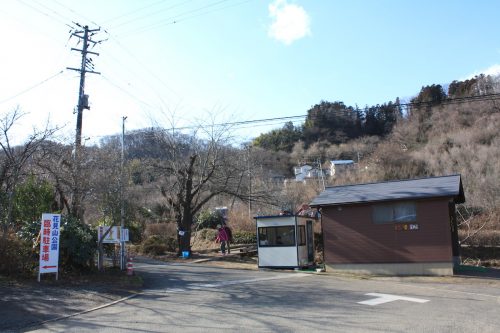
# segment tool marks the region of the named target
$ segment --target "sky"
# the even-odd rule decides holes
[[[416,96],[423,85],[448,83],[469,78],[480,73],[500,74],[500,2],[492,0],[422,0],[418,1],[394,0],[144,0],[1,0],[0,25],[2,48],[0,55],[0,119],[18,107],[23,115],[9,134],[11,142],[23,142],[35,128],[60,126],[59,140],[73,142],[75,133],[79,82],[79,73],[66,67],[79,68],[81,59],[79,40],[70,34],[81,29],[78,25],[100,30],[91,39],[99,42],[90,50],[100,55],[91,55],[95,70],[102,74],[87,74],[85,89],[91,108],[83,113],[83,143],[94,144],[104,137],[121,133],[123,117],[127,117],[125,124],[126,131],[154,126],[182,128],[204,123],[228,123],[306,115],[309,108],[322,101],[341,101],[348,105],[363,107]],[[283,126],[284,120],[278,120],[231,126],[231,130],[240,142],[248,141],[262,133]],[[300,124],[304,118],[294,118],[296,124]]]

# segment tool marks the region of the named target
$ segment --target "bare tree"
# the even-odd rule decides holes
[[[185,135],[174,133],[168,130],[154,130],[157,142],[161,144],[165,154],[161,161],[157,161],[156,168],[163,178],[163,182],[160,186],[160,190],[174,216],[178,230],[179,254],[183,251],[190,251],[191,232],[194,216],[209,202],[217,196],[222,195],[234,196],[244,200],[254,200],[263,193],[249,193],[248,187],[241,183],[242,175],[247,173],[247,167],[240,155],[246,153],[231,146],[231,138],[227,128],[214,126],[210,126],[205,128],[202,134],[203,139],[199,138],[200,131],[189,135]]]
[[[88,157],[88,149],[85,147],[80,148],[81,152],[79,158],[80,167],[77,173],[75,166],[76,162],[72,145],[67,145],[55,142],[46,142],[37,159],[38,166],[50,175],[56,190],[60,210],[83,221],[84,212],[83,201],[89,190],[89,186],[90,175],[94,172],[86,161]],[[76,195],[79,198],[75,199]]]

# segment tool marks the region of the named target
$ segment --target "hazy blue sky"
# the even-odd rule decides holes
[[[4,113],[19,105],[25,113],[16,136],[21,137],[50,118],[52,125],[67,125],[62,133],[72,139],[76,120],[73,110],[76,106],[79,80],[77,72],[66,70],[66,67],[79,67],[81,55],[70,48],[79,48],[77,37],[69,39],[74,22],[102,30],[92,38],[104,41],[91,49],[101,55],[92,57],[96,70],[103,75],[87,75],[86,93],[90,95],[91,110],[84,112],[83,135],[95,141],[101,136],[121,132],[121,116],[127,116],[127,129],[151,126],[155,121],[164,126],[187,126],[215,114],[215,122],[239,121],[288,116],[304,115],[311,106],[323,100],[344,102],[349,105],[365,106],[413,96],[426,84],[446,84],[456,79],[464,79],[481,72],[500,73],[500,1],[421,0],[417,1],[391,0],[366,1],[304,0],[141,0],[3,0],[0,9],[0,28],[2,32],[2,51],[0,55],[0,114]],[[241,129],[236,133],[247,139],[282,123]]]

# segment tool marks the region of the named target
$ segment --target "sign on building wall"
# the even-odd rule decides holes
[[[46,273],[56,273],[56,280],[58,277],[58,266],[59,252],[60,228],[61,214],[56,214],[44,213],[42,215],[40,237],[40,249],[39,270],[38,281],[40,281],[40,275]]]
[[[419,224],[415,223],[396,223],[398,224],[394,224],[395,231],[418,231],[419,229]]]

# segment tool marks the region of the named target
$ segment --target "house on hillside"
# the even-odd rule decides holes
[[[324,262],[329,269],[373,274],[404,275],[452,275],[454,264],[459,262],[459,248],[455,208],[455,204],[465,202],[465,198],[460,174],[448,176],[331,187],[327,188],[311,202],[310,206],[320,210],[323,228],[324,250]]]
[[[330,177],[334,177],[339,176],[339,175],[347,170],[352,169],[355,165],[353,160],[331,160],[330,163],[329,173]]]
[[[304,182],[308,180],[309,179],[317,179],[323,176],[325,176],[324,175],[323,171],[316,167],[306,164],[307,165],[298,166],[294,167],[294,171],[295,179],[296,182]]]

